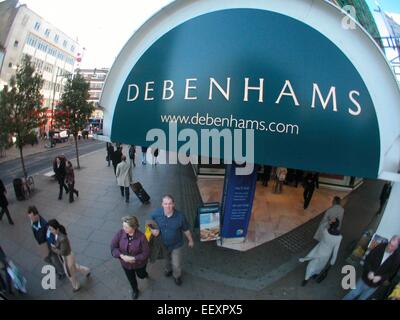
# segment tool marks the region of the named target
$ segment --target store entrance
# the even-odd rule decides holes
[[[246,251],[273,240],[291,231],[313,219],[322,213],[331,206],[334,197],[339,196],[343,201],[342,205],[344,205],[347,197],[351,192],[351,188],[346,188],[330,185],[326,183],[320,183],[319,188],[315,189],[308,208],[304,210],[304,188],[302,184],[303,177],[307,176],[307,172],[302,172],[301,178],[298,174],[297,185],[296,180],[293,176],[297,170],[289,169],[280,191],[277,187],[279,183],[277,176],[278,168],[273,167],[270,171],[270,178],[267,184],[265,182],[264,167],[261,167],[258,176],[255,195],[247,236],[245,239],[234,239],[222,242],[222,246],[241,251]],[[202,199],[203,203],[221,202],[223,196],[224,182],[224,175],[222,175],[222,168],[218,168],[218,175],[197,175],[197,183]],[[325,181],[325,175],[321,175],[320,180]],[[345,177],[342,180],[337,177],[338,181],[350,180]]]

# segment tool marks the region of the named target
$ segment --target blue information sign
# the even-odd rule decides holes
[[[225,238],[237,238],[246,237],[249,222],[251,215],[256,186],[257,176],[257,169],[250,175],[236,175],[236,165],[229,165],[227,168],[224,191],[222,209],[223,207],[223,219],[221,236]]]

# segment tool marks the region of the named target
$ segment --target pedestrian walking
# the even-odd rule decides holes
[[[157,164],[157,159],[159,155],[159,149],[157,148],[153,149],[152,150],[152,165],[156,166]]]
[[[38,209],[34,206],[29,206],[27,213],[30,219],[32,231],[35,239],[39,246],[39,250],[42,257],[46,263],[49,263],[54,266],[59,279],[65,279],[65,273],[60,259],[58,255],[54,253],[51,249],[51,244],[55,244],[55,239],[54,235],[50,232],[47,221],[39,214]]]
[[[51,244],[51,250],[58,255],[62,260],[65,272],[71,283],[73,288],[73,291],[76,292],[80,289],[80,283],[75,273],[79,272],[83,274],[88,278],[91,274],[90,269],[84,266],[77,264],[73,253],[71,249],[70,242],[67,236],[66,230],[64,226],[60,225],[57,220],[53,219],[48,222],[50,232],[55,236],[55,244]]]
[[[63,156],[57,156],[54,161],[53,164],[53,169],[55,173],[55,175],[59,185],[59,195],[58,199],[60,200],[62,199],[63,191],[63,187],[68,195],[69,190],[66,184],[65,185],[66,169],[66,158]]]
[[[262,185],[266,187],[268,187],[268,183],[269,183],[271,177],[272,167],[273,166],[265,165],[263,167],[264,170],[262,178]]]
[[[314,172],[315,173],[308,173],[305,178],[303,183],[304,189],[303,197],[304,199],[304,209],[307,209],[310,203],[312,197],[315,190],[315,188],[319,188],[319,174]]]
[[[361,300],[366,300],[372,296],[379,287],[387,282],[397,271],[400,265],[400,252],[399,248],[400,236],[393,236],[388,243],[381,243],[369,252],[365,259],[362,275],[358,281],[355,288],[350,291],[342,300],[352,300],[356,299]]]
[[[135,161],[136,151],[136,147],[135,145],[131,145],[129,149],[129,157],[131,164],[132,167],[135,167],[136,166]]]
[[[106,145],[106,149],[107,153],[106,160],[108,163],[108,167],[110,167],[110,164],[112,160],[114,151],[114,147],[113,147],[112,143],[107,142]]]
[[[122,219],[123,224],[121,229],[114,237],[111,244],[111,252],[113,257],[119,260],[132,289],[132,299],[137,299],[139,295],[139,291],[136,276],[142,279],[148,278],[148,274],[146,270],[147,263],[150,252],[148,243],[146,237],[139,229],[139,223],[137,218],[133,216],[129,217],[126,217]]]
[[[288,173],[287,168],[283,167],[278,167],[276,171],[276,177],[275,184],[274,193],[279,194],[282,192],[283,185],[286,179],[287,171]]]
[[[338,228],[340,231],[342,224],[344,212],[344,209],[341,204],[341,198],[337,196],[335,196],[332,202],[332,206],[328,209],[326,211],[314,236],[314,240],[321,241],[322,237],[323,230],[324,230],[329,226],[330,222],[338,218],[339,224]]]
[[[117,165],[116,172],[117,182],[120,187],[122,197],[126,196],[125,197],[126,204],[127,203],[129,203],[130,192],[129,189],[132,182],[132,169],[130,165],[131,164],[128,164],[126,160],[126,156],[122,156],[122,162]]]
[[[338,228],[339,224],[339,220],[335,218],[329,225],[329,229],[327,228],[323,229],[322,237],[321,241],[303,258],[299,259],[300,263],[301,262],[309,261],[306,271],[305,278],[302,283],[302,287],[306,285],[310,278],[318,276],[324,269],[327,271],[329,267],[334,265],[336,261],[339,248],[343,237],[340,233]]]
[[[123,154],[122,153],[122,146],[118,146],[116,151],[112,154],[112,163],[114,168],[114,172],[116,175],[116,169],[119,163],[121,163]]]
[[[75,193],[78,198],[79,196],[79,191],[75,189],[75,182],[74,169],[72,163],[68,160],[66,163],[66,178],[65,180],[68,186],[69,192],[69,201],[70,203],[74,202],[74,195]]]
[[[188,241],[188,246],[193,249],[194,243],[186,218],[182,213],[175,209],[175,199],[170,195],[165,195],[162,200],[162,208],[158,209],[151,214],[151,219],[155,221],[159,227],[159,230],[155,229],[151,230],[152,234],[157,238],[161,233],[161,238],[163,243],[167,249],[167,255],[165,261],[165,276],[169,277],[173,276],[175,282],[178,286],[182,284],[183,243],[183,235],[184,233]]]
[[[148,147],[143,146],[141,147],[142,155],[142,165],[146,165],[147,164],[146,157],[147,152],[148,148]]]
[[[12,295],[13,294],[12,287],[12,280],[8,272],[7,271],[8,264],[6,255],[1,246],[0,247],[0,291],[3,295],[7,293]]]
[[[8,208],[8,203],[9,205],[6,195],[7,191],[4,185],[2,180],[0,179],[0,222],[2,219],[4,214],[6,214],[8,221],[10,225],[14,225],[14,223],[12,219]]]
[[[380,196],[380,206],[377,212],[378,216],[382,211],[382,210],[388,199],[390,195],[392,187],[391,182],[386,182],[382,189]]]
[[[26,288],[27,280],[22,274],[20,270],[13,261],[8,258],[5,254],[2,248],[0,246],[0,270],[3,270],[6,274],[6,282],[4,280],[0,280],[2,283],[0,286],[4,286],[7,282],[8,293],[12,295],[13,293],[12,287],[14,287],[18,292],[22,294],[27,293],[27,286]]]

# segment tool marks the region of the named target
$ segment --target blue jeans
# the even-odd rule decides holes
[[[377,286],[376,288],[370,287],[364,283],[364,281],[360,278],[356,284],[356,288],[351,290],[343,299],[344,300],[353,300],[357,298],[359,300],[367,300],[378,288]]]

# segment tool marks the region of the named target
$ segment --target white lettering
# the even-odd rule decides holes
[[[316,93],[318,93],[319,98],[324,110],[326,110],[327,107],[331,98],[332,96],[333,98],[333,111],[335,112],[339,111],[337,109],[336,89],[336,87],[331,87],[327,99],[324,101],[322,94],[318,85],[319,84],[314,83],[313,86],[313,93],[312,108],[316,108],[315,101],[316,103]]]
[[[227,78],[227,82],[226,91],[224,91],[222,87],[219,84],[214,78],[210,78],[210,87],[209,96],[209,100],[212,100],[213,98],[213,86],[215,86],[221,93],[225,98],[228,102],[230,98],[230,90],[231,78]]]
[[[300,105],[297,98],[290,81],[288,80],[286,80],[285,84],[281,92],[281,93],[276,102],[276,104],[279,104],[283,96],[291,96],[293,99],[296,106],[300,106]],[[290,92],[286,92],[286,88],[290,88],[289,89]]]
[[[197,79],[195,78],[193,79],[186,79],[185,96],[185,100],[197,100],[197,97],[193,97],[189,96],[189,91],[191,90],[195,90],[198,88],[195,86],[191,86],[191,82],[197,81]]]
[[[173,88],[174,86],[174,82],[170,80],[166,80],[164,81],[163,92],[163,100],[171,100],[174,96],[174,92]],[[167,92],[171,93],[170,94],[167,98]],[[169,87],[168,85],[169,83]]]
[[[355,289],[356,287],[356,270],[354,266],[350,265],[347,265],[343,266],[341,273],[346,275],[342,280],[341,285],[342,283],[342,287],[344,290]]]
[[[139,94],[139,87],[135,84],[133,84],[128,86],[128,91],[127,102],[132,102],[136,100],[138,98]],[[136,89],[136,94],[132,99],[131,96],[131,89],[134,88]]]
[[[350,99],[356,107],[357,109],[357,111],[355,111],[350,108],[349,109],[349,113],[354,116],[357,116],[361,114],[362,109],[359,103],[357,102],[353,96],[354,95],[360,96],[360,93],[357,91],[352,91],[349,93],[349,97]]]
[[[148,94],[150,92],[154,92],[154,88],[150,88],[150,86],[152,86],[156,83],[154,82],[146,82],[145,92],[145,96],[144,100],[146,101],[150,101],[154,100],[154,97],[149,97]]]
[[[245,78],[245,84],[244,101],[247,102],[249,101],[249,90],[252,90],[259,91],[259,102],[262,103],[263,103],[264,99],[264,80],[263,78],[259,79],[260,81],[260,86],[258,87],[249,87],[249,78]]]
[[[48,265],[44,265],[41,271],[41,273],[45,275],[42,279],[41,284],[43,289],[46,290],[56,290],[56,270],[54,266]]]

